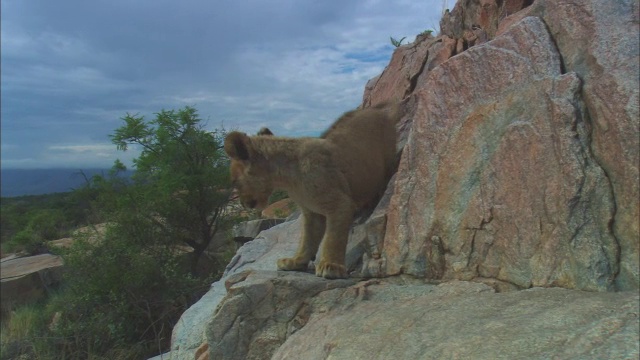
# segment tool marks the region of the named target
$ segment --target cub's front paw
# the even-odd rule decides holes
[[[309,261],[301,260],[303,259],[293,258],[286,258],[278,259],[277,266],[278,270],[289,271],[306,271],[308,267]]]
[[[332,279],[347,278],[347,274],[346,267],[342,265],[338,264],[321,261],[316,266],[316,276],[323,277],[328,279]]]

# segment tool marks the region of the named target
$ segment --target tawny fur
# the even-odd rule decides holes
[[[231,174],[234,185],[238,188],[241,202],[247,207],[265,208],[269,195],[276,189],[285,190],[301,209],[304,223],[303,234],[295,257],[278,260],[278,269],[283,270],[306,270],[309,262],[315,258],[318,248],[322,244],[320,260],[316,262],[316,275],[328,278],[343,278],[347,276],[345,265],[345,254],[349,229],[356,210],[374,206],[385,188],[389,179],[395,170],[396,158],[396,124],[401,115],[397,105],[350,111],[344,114],[319,138],[290,138],[260,135],[251,137],[239,132],[231,132],[225,140],[225,150],[231,159]]]

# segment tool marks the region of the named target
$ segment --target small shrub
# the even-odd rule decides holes
[[[391,44],[396,48],[402,45],[403,40],[407,38],[405,37],[404,37],[399,40],[397,40],[392,37],[390,37]]]
[[[433,35],[434,30],[430,29],[428,29],[420,33],[421,36],[425,36],[429,37]]]

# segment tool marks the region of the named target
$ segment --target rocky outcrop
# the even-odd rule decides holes
[[[280,225],[255,239],[263,244],[251,250],[253,242],[241,249],[238,260],[204,298],[185,313],[179,324],[179,331],[174,331],[173,353],[164,355],[164,359],[356,359],[465,358],[484,359],[507,358],[544,358],[549,357],[591,359],[612,358],[637,358],[639,351],[638,293],[590,292],[557,288],[533,288],[521,291],[495,292],[494,287],[476,282],[454,281],[438,284],[428,283],[424,279],[404,275],[364,281],[355,278],[344,280],[327,280],[311,274],[265,270],[275,268],[272,258],[284,255],[292,245],[289,241],[292,229],[299,229],[299,222]]]
[[[469,49],[432,70],[419,75],[409,101],[415,105],[411,111],[412,129],[395,182],[384,242],[377,244],[382,259],[368,267],[385,267],[384,275],[407,273],[438,279],[494,278],[525,288],[531,286],[559,286],[589,290],[637,289],[639,245],[638,220],[638,162],[639,150],[637,1],[615,6],[596,2],[541,1],[503,20],[495,40]],[[388,95],[389,89],[372,86],[365,95],[364,104],[378,93]]]
[[[54,248],[70,248],[74,242],[76,238],[81,238],[86,240],[93,244],[100,242],[103,239],[109,225],[106,223],[101,223],[88,226],[82,227],[74,231],[72,237],[63,238],[55,240],[47,241],[47,247]]]
[[[239,250],[224,275],[203,300],[187,312],[174,332],[172,359],[192,359],[198,347],[198,356],[220,359],[249,358],[359,359],[364,358],[637,358],[639,354],[638,305],[640,240],[639,225],[640,98],[639,19],[639,1],[461,0],[443,18],[440,37],[419,36],[414,43],[396,48],[388,68],[366,85],[362,106],[372,106],[391,99],[402,100],[407,112],[399,125],[399,146],[403,147],[399,168],[377,208],[352,226],[347,257],[352,280],[371,279],[359,282],[322,280],[310,274],[274,273],[276,259],[294,253],[301,229],[298,221],[285,223],[265,232]]]
[[[535,16],[543,20],[548,29],[561,56],[563,72],[575,72],[584,83],[579,94],[584,107],[584,115],[589,131],[589,148],[595,160],[605,173],[613,191],[614,217],[610,225],[620,248],[620,268],[615,281],[618,287],[624,289],[638,289],[640,282],[639,268],[640,254],[640,179],[639,174],[640,152],[640,97],[639,92],[640,62],[638,34],[640,30],[640,5],[638,1],[560,1],[538,0],[530,7],[502,21],[498,34],[507,31],[513,23],[526,16]]]
[[[276,262],[278,258],[289,256],[295,251],[301,232],[301,221],[296,220],[275,226],[261,233],[252,241],[242,246],[237,252],[228,265],[221,279],[213,284],[210,290],[195,304],[184,313],[174,328],[172,336],[170,359],[193,359],[195,351],[205,342],[205,331],[215,314],[215,310],[227,295],[225,284],[228,279],[247,270],[256,271],[272,271],[276,269]]]
[[[306,300],[290,324],[292,333],[273,355],[254,358],[271,359],[501,359],[579,358],[584,359],[638,358],[638,294],[593,293],[563,289],[548,289],[534,288],[520,292],[496,293],[490,287],[482,284],[466,282],[449,282],[437,286],[394,278],[387,280],[378,280],[322,292],[317,296]],[[212,357],[222,359],[235,357]]]
[[[215,326],[208,327],[206,334],[210,359],[269,359],[285,341],[292,334],[305,325],[311,312],[305,309],[305,301],[322,292],[337,288],[343,288],[356,283],[353,279],[330,281],[311,274],[278,272],[260,272],[246,271],[226,280],[227,294],[211,321]]]
[[[474,47],[430,72],[424,89],[413,95],[419,98],[409,142],[405,148],[388,214],[387,232],[380,251],[386,259],[386,275],[405,273],[421,276],[438,275],[445,279],[495,278],[526,288],[533,286],[556,286],[594,290],[606,290],[612,287],[618,267],[619,246],[609,228],[614,212],[612,191],[606,174],[590,154],[584,109],[579,96],[581,81],[575,73],[562,74],[560,57],[548,32],[540,18],[528,17],[502,36],[483,46]],[[439,251],[437,263],[426,255],[433,251]],[[493,75],[480,82],[473,79],[484,78],[489,74]],[[487,65],[480,67],[475,65],[480,61]]]
[[[0,261],[1,293],[1,306],[3,314],[17,306],[38,301],[48,294],[50,290],[58,286],[61,280],[64,269],[63,260],[60,256],[46,253],[32,256],[24,254],[12,254],[5,257]],[[77,229],[73,236],[80,236],[91,242],[99,241],[106,228],[106,224],[98,224]],[[73,244],[74,238],[70,237],[46,242],[46,248],[68,248]]]
[[[531,5],[535,0],[458,0],[452,11],[446,10],[440,22],[440,26],[441,34],[457,40],[458,44],[458,50],[465,50],[472,46],[480,44],[494,38],[498,30],[500,22],[510,15],[516,13],[522,9]]]

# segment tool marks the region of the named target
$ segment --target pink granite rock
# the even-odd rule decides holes
[[[591,154],[588,124],[585,119],[585,106],[580,97],[581,81],[575,73],[562,74],[561,57],[543,21],[530,16],[495,40],[462,53],[430,72],[424,86],[416,90],[417,104],[412,131],[400,165],[389,210],[384,243],[380,248],[385,261],[387,275],[406,273],[420,276],[439,275],[446,279],[494,278],[523,287],[552,286],[596,290],[611,290],[618,270],[619,248],[610,226],[616,209],[608,177]]]
[[[580,94],[586,106],[585,121],[589,124],[590,148],[595,159],[603,169],[612,185],[615,204],[615,216],[611,224],[620,248],[620,271],[615,280],[620,289],[638,289],[640,282],[640,202],[640,178],[639,174],[640,156],[640,93],[639,89],[640,69],[640,53],[638,37],[640,30],[640,6],[638,1],[606,1],[588,0],[579,2],[564,0],[555,1],[537,0],[532,6],[503,20],[498,31],[502,33],[524,16],[536,16],[542,19],[552,35],[561,55],[563,70],[567,72],[575,72],[584,83]]]

